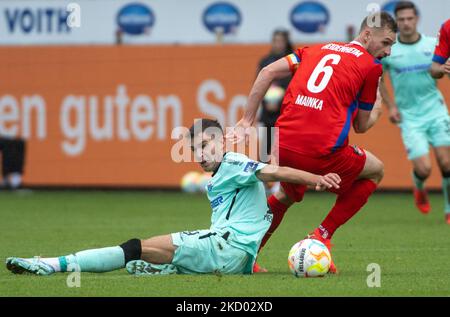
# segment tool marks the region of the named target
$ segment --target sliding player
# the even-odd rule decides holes
[[[204,273],[243,274],[252,273],[252,269],[260,243],[272,220],[272,213],[266,203],[265,189],[262,182],[273,181],[289,182],[310,186],[316,190],[339,189],[340,177],[331,173],[324,176],[320,176],[286,167],[279,167],[250,160],[244,155],[232,152],[224,153],[223,133],[220,125],[217,121],[203,119],[197,121],[190,129],[191,146],[203,170],[213,172],[213,176],[207,186],[207,195],[212,208],[211,227],[206,230],[188,231],[153,237],[145,240],[132,239],[118,246],[87,250],[64,256],[52,258],[22,258],[12,257],[7,259],[6,264],[7,268],[14,273],[31,273],[39,275],[48,275],[58,272],[77,270],[84,272],[107,272],[125,267],[130,274],[143,275],[181,273],[187,274]]]

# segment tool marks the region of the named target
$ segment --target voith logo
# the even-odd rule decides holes
[[[292,25],[298,30],[305,33],[310,33],[323,32],[330,19],[330,15],[328,9],[322,4],[318,2],[309,1],[305,1],[300,3],[293,8],[290,14],[290,20]]]
[[[143,4],[137,3],[131,3],[121,8],[117,15],[117,23],[122,31],[128,34],[134,35],[138,35],[148,33],[155,23],[155,16],[151,9],[147,6]]]
[[[206,8],[203,14],[203,22],[206,28],[211,32],[216,33],[220,31],[224,34],[236,33],[242,21],[242,17],[240,12],[238,8],[231,4],[226,2],[218,2],[212,4]]]
[[[2,10],[8,32],[12,34],[20,33],[29,34],[50,34],[69,33],[70,29],[67,23],[67,18],[69,13],[65,7],[56,8],[54,7],[8,7]]]

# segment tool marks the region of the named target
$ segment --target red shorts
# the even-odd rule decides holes
[[[286,149],[279,148],[279,165],[298,169],[320,175],[324,175],[328,173],[336,173],[341,177],[340,189],[330,189],[329,191],[339,194],[347,191],[358,177],[364,167],[366,159],[366,154],[363,150],[355,146],[348,146],[324,157],[316,158],[308,157]],[[293,200],[297,202],[301,201],[307,188],[305,185],[301,185],[281,182],[281,185],[288,196]]]

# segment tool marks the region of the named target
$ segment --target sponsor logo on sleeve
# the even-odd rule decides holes
[[[244,172],[254,172],[258,166],[259,164],[258,162],[252,161],[246,164],[244,168]]]

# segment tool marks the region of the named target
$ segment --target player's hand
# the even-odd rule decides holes
[[[249,143],[250,129],[252,127],[252,123],[244,119],[241,119],[236,125],[236,126],[230,129],[225,136],[226,140],[234,144],[241,143],[239,142],[245,141],[246,146]]]
[[[332,173],[330,173],[323,176],[319,176],[317,181],[316,183],[315,190],[318,191],[323,191],[327,189],[334,188],[338,189],[339,188],[340,188],[339,184],[341,181],[341,179],[338,174]]]
[[[401,122],[401,116],[397,108],[398,107],[392,107],[389,111],[389,118],[392,123],[397,124]]]
[[[444,74],[446,74],[450,75],[450,57],[446,62],[446,63],[441,66],[441,69]]]

